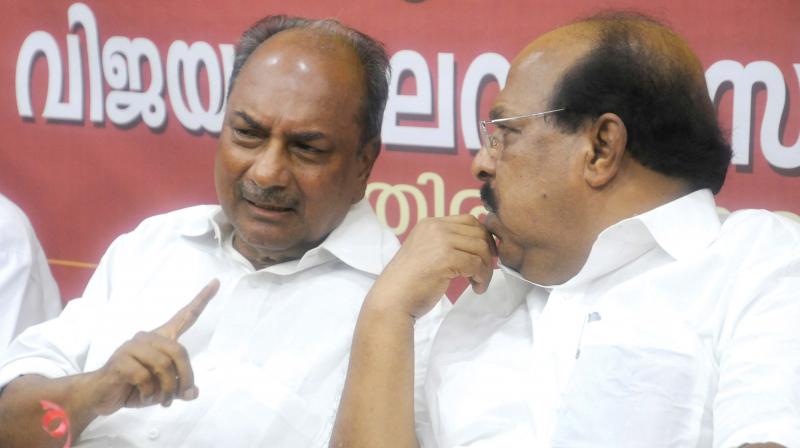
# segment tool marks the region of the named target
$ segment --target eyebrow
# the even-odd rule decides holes
[[[248,126],[260,132],[266,133],[267,129],[265,128],[253,118],[243,111],[235,111],[235,115],[242,119],[246,122]]]
[[[289,139],[293,141],[306,143],[317,140],[324,139],[327,137],[324,133],[316,131],[298,131],[296,132],[287,132],[286,134]]]
[[[489,115],[489,116],[491,120],[495,120],[507,116],[507,110],[502,106],[495,106],[490,110]]]
[[[286,133],[286,136],[291,140],[301,142],[309,142],[322,139],[326,139],[328,137],[325,133],[318,131],[291,131]],[[265,134],[269,134],[269,129],[267,128],[243,111],[235,111],[235,115],[239,117],[245,121],[249,127]]]

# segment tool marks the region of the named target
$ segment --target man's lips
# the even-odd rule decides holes
[[[255,208],[270,212],[281,213],[287,213],[295,211],[295,207],[288,207],[283,205],[266,203],[259,203],[249,200],[245,198],[245,201]]]

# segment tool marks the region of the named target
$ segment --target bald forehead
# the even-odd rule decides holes
[[[534,99],[539,103],[546,102],[550,95],[564,75],[584,57],[603,44],[605,37],[610,33],[622,34],[626,45],[630,46],[639,57],[656,64],[665,72],[679,72],[686,73],[698,82],[704,82],[704,71],[701,63],[685,41],[672,31],[656,22],[644,18],[630,17],[598,17],[566,25],[541,35],[522,50],[512,63],[507,83],[510,88],[502,100],[521,94],[525,90],[535,89],[539,91]]]
[[[560,57],[564,63],[576,61],[598,46],[606,33],[613,29],[623,29],[628,38],[628,44],[637,48],[643,54],[648,54],[662,60],[660,63],[692,72],[696,75],[702,75],[703,71],[701,62],[683,39],[668,28],[647,19],[634,17],[606,18],[600,17],[566,25],[546,33],[535,40],[519,54],[518,58],[527,58],[538,51],[549,50],[553,57]],[[524,65],[524,60],[519,62]]]
[[[509,115],[528,113],[545,109],[553,89],[566,71],[579,59],[592,49],[597,40],[598,33],[587,27],[575,24],[556,29],[541,36],[526,47],[516,56],[512,63],[505,88],[498,97],[495,106],[498,110],[505,109]]]
[[[334,83],[340,83],[347,87],[363,86],[363,76],[359,59],[352,47],[342,38],[328,32],[307,28],[296,28],[279,32],[262,43],[248,59],[242,69],[241,77],[260,76],[261,70],[292,72],[299,76],[315,74],[323,74],[326,79]]]
[[[348,53],[355,58],[355,53],[342,37],[322,29],[308,28],[291,28],[278,33],[266,40],[259,46],[259,51],[262,47],[271,48],[285,46],[312,51],[316,50],[321,53],[333,51],[342,55]]]
[[[319,30],[295,28],[279,32],[262,43],[254,52],[253,56],[263,56],[272,53],[305,58],[314,58],[322,62],[345,62],[349,64],[356,63],[356,68],[358,60],[355,52],[341,37]]]
[[[514,60],[512,65],[521,70],[525,70],[536,64],[548,63],[566,67],[584,55],[595,46],[599,38],[599,31],[594,27],[579,23],[561,27],[544,34],[526,46]]]

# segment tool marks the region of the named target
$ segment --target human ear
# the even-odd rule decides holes
[[[357,150],[355,157],[357,182],[358,187],[352,199],[353,205],[364,197],[368,180],[375,162],[380,151],[381,142],[380,137],[374,137],[365,143],[362,147]]]
[[[590,137],[592,144],[592,151],[586,154],[584,162],[584,177],[587,183],[594,188],[601,188],[610,183],[620,170],[627,143],[627,131],[624,123],[618,115],[611,113],[606,113],[598,117],[589,127]]]

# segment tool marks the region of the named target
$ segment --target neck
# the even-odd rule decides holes
[[[626,176],[619,176],[614,183],[596,193],[594,203],[602,205],[594,210],[595,215],[599,217],[597,226],[595,230],[595,238],[604,229],[622,220],[641,214],[677,199],[693,191],[689,184],[684,180],[664,175],[643,167],[637,163],[632,163]]]
[[[234,249],[245,257],[253,266],[257,270],[281,263],[301,258],[309,248],[292,248],[288,250],[278,251],[268,251],[252,246],[242,239],[238,234],[234,233],[232,243]]]
[[[572,222],[581,224],[569,232],[569,240],[561,241],[545,250],[539,250],[532,253],[531,258],[524,263],[520,272],[524,277],[540,285],[556,285],[566,282],[580,271],[587,261],[594,243],[601,232],[607,228],[625,219],[644,213],[692,192],[687,182],[660,174],[636,164],[623,176],[617,176],[613,182],[598,189],[587,190],[582,206],[574,207],[582,212],[572,217]]]

